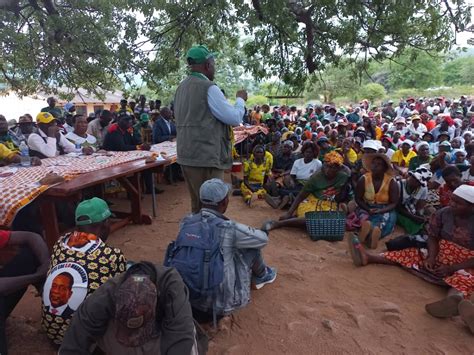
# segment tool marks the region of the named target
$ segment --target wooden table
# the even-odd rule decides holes
[[[82,174],[71,180],[52,187],[47,190],[39,196],[40,211],[44,227],[46,241],[50,249],[60,236],[60,232],[58,222],[55,205],[55,201],[62,201],[66,200],[79,201],[82,196],[82,191],[86,188],[97,186],[112,180],[118,180],[127,192],[130,200],[130,212],[113,212],[119,221],[112,224],[111,228],[111,232],[115,231],[130,223],[139,224],[152,224],[152,218],[142,213],[141,173],[146,170],[157,172],[161,171],[164,167],[172,163],[172,161],[158,161],[150,163],[145,163],[145,159],[141,159],[83,174]]]

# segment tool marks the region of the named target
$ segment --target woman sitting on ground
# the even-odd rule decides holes
[[[428,238],[427,249],[410,248],[398,251],[393,251],[377,254],[366,252],[356,236],[349,238],[349,247],[355,266],[362,266],[375,263],[402,266],[427,280],[437,284],[447,285],[451,287],[445,299],[426,305],[425,309],[430,315],[440,318],[447,318],[460,315],[474,335],[474,186],[462,185],[454,191],[450,206],[443,208],[432,215],[428,227]]]
[[[389,235],[394,229],[396,222],[396,213],[395,209],[398,203],[400,194],[398,185],[393,176],[394,172],[392,168],[391,163],[387,156],[379,153],[363,155],[363,168],[368,171],[361,177],[357,183],[355,193],[355,201],[358,207],[355,212],[361,222],[360,240],[363,242],[367,241],[371,248],[376,248],[379,239]]]
[[[400,144],[400,149],[396,151],[393,155],[391,159],[394,168],[401,176],[406,177],[407,175],[410,160],[418,155],[412,150],[413,141],[407,139]]]
[[[429,216],[433,211],[425,209],[426,201],[428,194],[427,184],[433,175],[428,165],[417,168],[415,171],[409,171],[409,178],[399,181],[400,194],[400,198],[397,210],[397,224],[403,227],[408,235],[413,235],[419,234],[422,231],[424,224]]]
[[[73,121],[74,131],[67,133],[65,137],[70,141],[77,146],[79,144],[83,148],[87,148],[87,152],[83,152],[86,154],[91,154],[98,149],[97,140],[94,136],[87,133],[88,123],[86,117],[80,115],[76,115],[73,117]]]
[[[439,194],[439,201],[441,206],[444,207],[448,206],[451,202],[453,191],[459,187],[462,183],[462,175],[460,171],[455,165],[449,165],[443,169],[441,174],[442,176],[442,181],[445,181],[441,185],[438,190]]]
[[[428,164],[430,163],[432,158],[430,154],[429,153],[429,145],[427,142],[423,141],[416,145],[417,153],[418,155],[410,159],[409,164],[408,170],[410,171],[414,171],[415,170],[420,166],[424,164]]]
[[[265,157],[265,150],[263,146],[256,146],[253,150],[253,155],[249,160],[244,162],[244,179],[241,185],[241,190],[245,203],[250,207],[252,199],[254,192],[260,199],[267,193],[263,186],[271,176],[271,164]]]
[[[352,147],[352,138],[342,138],[341,146],[336,149],[337,152],[343,157],[344,161],[344,165],[345,165],[350,169],[352,169],[358,158],[357,154]]]
[[[327,211],[335,207],[332,201],[339,202],[345,202],[347,195],[347,190],[350,173],[349,169],[343,165],[343,159],[338,152],[330,152],[325,155],[323,167],[320,171],[310,177],[299,194],[296,197],[287,213],[281,217],[279,221],[269,221],[264,223],[262,229],[266,231],[283,227],[291,227],[306,228],[305,217],[305,212],[318,211]],[[294,216],[296,211],[296,219]]]
[[[274,208],[284,208],[301,190],[310,177],[321,169],[322,163],[317,159],[318,153],[318,149],[317,145],[310,141],[305,141],[302,147],[303,158],[296,160],[293,164],[290,173],[284,177],[280,188],[275,189],[275,185],[270,191],[270,194],[265,195],[265,199],[268,204]]]

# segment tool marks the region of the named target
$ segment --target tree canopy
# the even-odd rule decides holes
[[[0,59],[0,79],[9,83],[10,87],[22,94],[28,94],[41,90],[48,91],[61,86],[73,88],[82,87],[91,90],[112,88],[120,82],[131,82],[137,75],[154,90],[179,80],[183,73],[184,53],[193,44],[207,44],[212,50],[235,49],[222,54],[230,63],[237,65],[256,79],[277,77],[294,88],[304,88],[308,74],[314,74],[330,66],[338,66],[342,61],[354,65],[360,71],[366,70],[372,60],[380,61],[398,56],[410,48],[438,53],[449,49],[454,42],[456,32],[464,30],[470,21],[471,6],[468,0],[425,0],[409,1],[377,0],[371,1],[349,0],[323,0],[317,1],[295,0],[187,0],[179,1],[157,0],[0,0],[0,34],[2,55]]]

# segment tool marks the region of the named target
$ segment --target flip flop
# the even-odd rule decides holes
[[[360,231],[359,236],[358,238],[361,243],[364,243],[369,235],[371,231],[372,227],[372,225],[370,221],[366,221],[362,222]]]
[[[357,235],[353,234],[348,238],[348,245],[349,249],[354,265],[359,267],[364,265],[362,260],[362,256],[360,250],[362,247],[361,243]]]
[[[427,313],[428,313],[434,317],[441,318],[448,318],[453,317],[459,315],[458,307],[463,298],[461,295],[455,294],[456,295],[451,295],[439,301],[425,305],[425,309]]]
[[[462,300],[459,304],[458,306],[459,314],[464,322],[469,328],[472,334],[474,334],[474,304],[467,300]]]
[[[274,221],[270,220],[269,221],[265,221],[260,229],[265,232],[267,232],[267,233],[273,229]]]

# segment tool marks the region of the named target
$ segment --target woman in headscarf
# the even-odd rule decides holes
[[[335,152],[330,152],[325,155],[324,161],[322,169],[311,177],[304,186],[300,193],[296,197],[287,213],[282,216],[279,221],[269,221],[264,223],[261,229],[268,231],[276,228],[287,227],[291,227],[306,228],[305,217],[305,212],[318,211],[327,211],[334,207],[334,201],[336,203],[345,201],[347,197],[347,188],[350,175],[350,171],[343,164],[343,159],[339,153]],[[294,216],[296,212],[296,219]]]
[[[407,234],[412,235],[418,234],[423,228],[428,216],[428,212],[425,208],[428,191],[427,184],[433,175],[428,166],[421,166],[414,171],[410,171],[408,178],[399,181],[400,195],[399,203],[397,207],[397,224],[403,227],[407,233]]]
[[[431,217],[428,227],[428,238],[427,249],[410,248],[397,251],[391,251],[379,254],[373,254],[365,251],[359,240],[355,235],[348,239],[351,255],[356,266],[362,266],[375,263],[393,265],[399,265],[428,281],[450,287],[446,298],[425,306],[426,311],[432,316],[440,318],[447,318],[460,315],[474,335],[474,196],[474,186],[461,185],[454,191],[452,200],[449,206],[439,210]]]
[[[413,171],[417,169],[419,167],[424,164],[429,164],[432,158],[430,154],[429,153],[429,143],[424,141],[417,143],[416,148],[417,152],[417,156],[414,157],[410,159],[408,169],[409,171]]]
[[[371,248],[376,248],[379,239],[389,235],[394,229],[396,222],[396,207],[398,203],[400,194],[398,185],[394,177],[394,172],[390,161],[386,155],[378,153],[365,155],[364,154],[362,162],[364,168],[367,172],[358,180],[355,191],[355,200],[358,207],[355,212],[361,222],[360,240],[363,242],[367,241]]]

